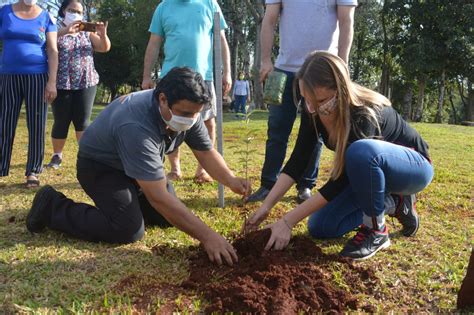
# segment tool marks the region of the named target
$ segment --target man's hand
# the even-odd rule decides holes
[[[228,186],[233,192],[244,196],[244,198],[248,196],[251,192],[251,183],[248,181],[242,178],[236,177],[234,177],[231,181]]]
[[[249,219],[246,220],[242,229],[242,231],[244,234],[257,230],[259,226],[268,216],[270,212],[270,210],[264,207],[260,207],[257,211],[252,214]]]
[[[285,248],[288,244],[291,238],[292,227],[288,223],[284,218],[283,218],[270,225],[264,228],[270,228],[272,233],[270,238],[264,250],[269,250],[272,248],[275,250],[281,250]]]
[[[260,82],[263,83],[266,79],[267,78],[269,73],[272,72],[274,67],[273,66],[272,62],[269,60],[263,60],[261,65],[260,74]]]
[[[57,94],[56,83],[55,83],[48,81],[45,88],[45,101],[48,103],[50,103],[56,98]]]
[[[152,77],[144,77],[141,86],[143,90],[151,89],[155,88],[155,82],[150,78]]]
[[[223,261],[222,257],[228,265],[232,266],[233,264],[238,262],[238,258],[235,250],[230,243],[229,243],[220,235],[212,230],[209,237],[204,240],[202,240],[202,244],[208,255],[210,261],[219,265],[222,265]]]
[[[230,72],[226,73],[225,72],[222,78],[222,82],[223,94],[224,96],[228,94],[230,92],[232,85],[232,80]]]

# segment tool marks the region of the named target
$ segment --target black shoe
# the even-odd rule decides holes
[[[300,204],[302,203],[311,197],[311,190],[308,188],[300,188],[302,189],[298,189],[297,199],[297,203]]]
[[[247,198],[247,202],[253,202],[262,201],[266,198],[270,191],[270,190],[262,186],[257,191],[252,194]]]
[[[396,202],[397,198],[398,200],[397,206],[395,212],[392,216],[397,218],[402,226],[402,234],[407,237],[414,236],[419,228],[419,218],[416,211],[416,198],[415,193],[411,195],[400,195],[398,196],[394,195],[393,197]]]
[[[48,168],[60,169],[59,168],[62,162],[62,159],[56,154],[52,156],[50,163],[49,163],[45,166]]]
[[[27,229],[31,232],[36,233],[40,232],[45,229],[51,217],[51,202],[53,198],[57,193],[53,187],[46,185],[39,190],[36,194],[33,201],[32,206],[28,214],[26,219],[26,223]]]
[[[353,239],[348,242],[343,249],[340,254],[341,256],[349,258],[356,260],[361,260],[369,258],[373,256],[377,252],[382,249],[386,248],[390,246],[390,241],[387,230],[386,226],[383,231],[374,230],[364,225],[362,225]]]

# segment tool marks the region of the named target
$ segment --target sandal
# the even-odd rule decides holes
[[[38,178],[34,175],[29,175],[27,178],[25,185],[25,187],[29,189],[34,188],[38,188],[40,186],[40,182]],[[31,178],[28,178],[29,177]]]
[[[210,183],[214,181],[214,179],[206,172],[202,172],[201,174],[197,175],[194,177],[194,181],[198,184]]]
[[[166,176],[168,180],[173,181],[177,181],[181,179],[181,174],[176,171],[170,171]]]

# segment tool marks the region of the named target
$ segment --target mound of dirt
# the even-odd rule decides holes
[[[468,266],[466,275],[463,281],[460,289],[458,293],[457,306],[458,309],[461,309],[470,307],[474,307],[474,249],[473,249]]]
[[[332,278],[332,272],[327,267],[330,262],[338,261],[349,266],[348,271],[345,275],[346,283],[351,283],[355,292],[357,287],[366,289],[374,285],[376,278],[374,273],[369,270],[355,266],[348,261],[332,255],[324,255],[320,248],[316,246],[312,240],[304,237],[297,237],[292,240],[286,251],[263,251],[271,233],[268,229],[248,234],[245,238],[237,239],[233,244],[238,253],[239,263],[232,268],[224,266],[217,268],[210,265],[206,255],[202,253],[191,259],[190,278],[182,284],[183,288],[197,291],[210,303],[204,312],[220,312],[224,311],[281,314],[289,314],[301,312],[312,312],[319,311],[340,313],[349,310],[355,310],[359,308],[370,309],[367,305],[361,306],[356,297],[352,293],[342,289],[335,284]]]
[[[159,314],[167,314],[177,310],[197,311],[206,313],[215,312],[230,312],[288,314],[324,312],[331,313],[341,313],[353,310],[361,310],[373,313],[376,309],[357,299],[358,294],[372,295],[377,288],[379,281],[372,270],[357,265],[336,255],[326,255],[309,237],[295,236],[284,251],[265,251],[264,248],[271,234],[270,230],[261,230],[237,239],[233,242],[239,257],[239,262],[232,267],[212,265],[203,249],[194,250],[195,254],[190,259],[190,277],[179,285],[162,283],[157,280],[132,275],[119,282],[116,286],[116,291],[132,293],[135,297],[132,301],[134,309],[145,311],[157,311],[149,308],[158,300],[162,301],[159,308]],[[155,255],[171,255],[176,249],[158,246],[151,249]],[[197,296],[205,301],[197,310],[192,302]],[[179,305],[175,304],[178,299]]]

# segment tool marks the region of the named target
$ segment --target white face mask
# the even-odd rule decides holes
[[[170,108],[171,115],[171,119],[170,120],[166,120],[162,114],[162,117],[166,124],[174,131],[178,132],[182,132],[190,129],[196,122],[198,118],[198,116],[194,117],[196,118],[178,116],[173,114],[173,113]],[[161,108],[160,111],[161,113]]]
[[[66,26],[67,26],[75,21],[82,21],[83,17],[83,15],[76,13],[74,13],[66,12],[65,17],[63,21]],[[37,1],[35,0],[34,0],[32,1]],[[28,0],[24,0],[26,1]]]
[[[37,0],[24,0],[24,4],[30,6],[32,6],[36,4],[37,2]]]

